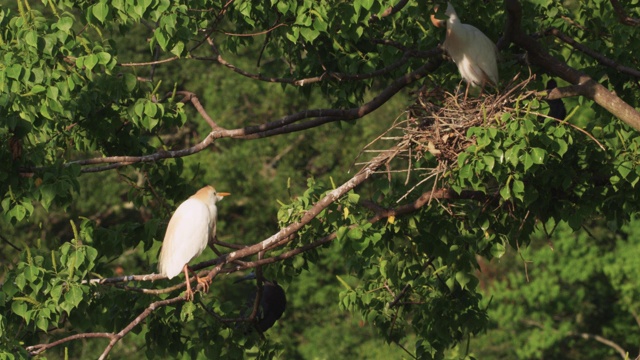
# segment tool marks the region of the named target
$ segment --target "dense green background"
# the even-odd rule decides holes
[[[236,244],[256,244],[300,218],[321,196],[352,178],[372,155],[361,150],[393,147],[395,140],[380,140],[366,147],[406,115],[419,90],[455,89],[460,80],[454,64],[447,62],[408,85],[373,113],[358,119],[349,118],[305,130],[256,139],[224,138],[189,156],[135,164],[97,172],[72,161],[124,155],[138,156],[188,148],[204,139],[212,129],[190,103],[182,104],[179,91],[193,92],[216,124],[228,130],[267,123],[308,109],[349,109],[373,100],[395,80],[429,62],[439,63],[442,54],[432,52],[445,35],[428,21],[435,2],[411,1],[389,16],[382,16],[393,1],[187,1],[64,1],[16,2],[0,4],[0,231],[0,358],[27,358],[26,347],[88,332],[119,332],[153,302],[180,294],[148,295],[107,285],[88,285],[81,280],[154,272],[166,224],[176,206],[206,183],[233,194],[219,204],[218,240]],[[285,315],[263,337],[243,327],[224,324],[210,314],[233,318],[244,314],[254,286],[232,283],[240,274],[219,274],[207,295],[157,309],[115,345],[110,358],[257,358],[317,359],[348,358],[611,359],[637,356],[640,333],[640,224],[633,220],[639,205],[640,154],[638,133],[585,96],[565,98],[570,124],[538,119],[531,111],[547,112],[547,104],[528,95],[512,105],[519,110],[467,132],[477,143],[465,150],[435,184],[420,170],[437,166],[435,157],[414,155],[413,172],[379,173],[336,201],[299,231],[295,240],[265,255],[271,256],[337,233],[335,241],[262,269],[286,289],[288,305]],[[524,9],[523,26],[552,55],[595,79],[636,109],[640,100],[638,77],[603,64],[542,31],[554,26],[601,55],[638,72],[637,28],[620,23],[609,1],[537,1],[520,1]],[[507,18],[501,2],[455,1],[459,16],[497,41]],[[388,209],[407,204],[433,188],[478,191],[484,198],[441,199],[407,214],[369,224],[372,201]],[[500,70],[503,88],[515,75],[537,74],[526,90],[541,90],[551,74],[522,60],[524,51],[513,44],[501,50]],[[89,338],[67,342],[42,353],[39,358],[98,358],[109,341]],[[322,81],[299,86],[244,77],[216,61],[216,50],[229,63],[249,73],[281,79],[299,79],[327,75]],[[128,282],[129,286],[160,289],[170,284],[162,280],[154,282]],[[638,0],[624,4],[629,17],[640,18]],[[407,170],[407,159],[394,159],[389,169]],[[193,264],[217,257],[209,248]],[[174,58],[152,66],[139,63]],[[388,68],[375,76],[360,76]],[[209,34],[215,50],[204,39]]]

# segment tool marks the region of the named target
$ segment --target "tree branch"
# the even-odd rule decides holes
[[[587,333],[573,332],[568,332],[567,336],[578,337],[585,339],[592,339],[597,341],[612,348],[618,352],[623,359],[628,359],[627,354],[628,354],[621,346],[614,342],[599,335],[591,334]],[[537,321],[527,319],[523,319],[521,323],[539,328],[544,330],[549,329],[555,332],[559,331],[553,327],[549,328],[543,324]]]
[[[188,156],[204,150],[216,140],[222,138],[256,139],[305,130],[332,122],[348,120],[355,120],[361,118],[377,109],[406,86],[420,79],[438,67],[441,62],[439,59],[425,64],[419,68],[394,80],[391,84],[370,101],[358,107],[349,109],[318,109],[302,111],[265,124],[228,130],[220,127],[209,117],[201,106],[198,110],[214,129],[203,141],[189,148],[169,151],[161,150],[152,154],[140,156],[121,156],[103,157],[66,162],[63,166],[79,165],[83,167],[100,164],[111,164],[103,167],[82,168],[81,172],[98,172],[138,163],[156,162],[163,159]],[[37,167],[33,168],[21,168],[20,173],[31,173],[43,170],[47,167]],[[189,95],[185,100],[189,100],[195,106],[200,104],[196,96],[184,91],[184,95]],[[315,118],[299,124],[294,123],[310,118]]]
[[[400,0],[396,5],[386,8],[385,11],[380,14],[380,16],[373,14],[370,18],[371,21],[377,21],[389,16],[393,15],[397,13],[403,9],[407,4],[409,0]]]
[[[625,9],[620,4],[618,0],[611,0],[611,3],[618,18],[621,23],[626,25],[633,26],[640,26],[640,19],[636,18],[629,17],[626,13]]]
[[[267,82],[276,83],[284,83],[302,87],[302,86],[323,81],[324,80],[330,78],[337,80],[337,81],[362,80],[368,79],[386,74],[394,70],[407,63],[411,56],[411,52],[407,50],[399,60],[385,67],[369,73],[359,74],[349,74],[327,71],[320,75],[301,79],[270,77],[251,73],[239,68],[228,62],[219,54],[214,57],[206,57],[194,56],[193,58],[198,60],[211,61],[216,62],[228,68],[236,73],[251,79]]]
[[[633,128],[640,131],[640,113],[613,93],[584,73],[568,66],[567,64],[553,57],[542,47],[538,41],[524,32],[521,27],[522,9],[520,3],[516,0],[505,0],[508,18],[506,31],[510,32],[512,42],[524,49],[528,52],[529,60],[533,63],[539,66],[549,73],[562,78],[567,81],[575,85],[581,85],[580,91],[580,95],[584,96],[593,100],[608,111]]]
[[[30,355],[36,355],[41,353],[49,349],[59,345],[73,340],[91,338],[103,338],[112,339],[115,335],[112,333],[83,333],[70,336],[64,338],[51,343],[45,344],[40,344],[26,347],[25,349],[29,352]]]
[[[592,339],[603,344],[608,346],[612,348],[619,353],[622,359],[628,359],[627,353],[620,345],[599,335],[585,333],[581,333],[571,332],[570,335],[576,337],[580,337],[584,339]]]
[[[640,71],[617,63],[613,60],[591,49],[584,45],[579,43],[572,38],[565,34],[557,28],[551,28],[546,31],[547,34],[551,34],[553,35],[562,41],[570,45],[576,49],[595,59],[603,65],[610,67],[619,72],[628,74],[637,78],[640,78]]]

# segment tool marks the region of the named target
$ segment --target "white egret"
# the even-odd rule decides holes
[[[497,63],[498,51],[496,46],[487,36],[474,26],[461,23],[452,5],[448,3],[445,13],[449,20],[439,20],[435,18],[435,15],[431,15],[431,21],[437,27],[444,27],[446,23],[447,32],[443,47],[456,65],[462,77],[467,83],[465,94],[466,99],[468,91],[470,85],[477,86],[481,86],[482,91],[487,83],[492,83],[495,87],[498,83],[499,77]]]
[[[193,300],[194,296],[189,280],[188,263],[194,258],[200,255],[207,245],[210,238],[215,236],[216,232],[217,214],[216,202],[221,200],[230,193],[217,192],[212,186],[205,186],[180,205],[173,214],[168,224],[159,258],[158,269],[160,274],[171,279],[184,270],[186,281],[186,300]],[[203,290],[207,293],[209,285],[206,279],[201,279],[196,275],[197,282],[203,285]]]

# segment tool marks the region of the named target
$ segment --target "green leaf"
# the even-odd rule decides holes
[[[495,159],[493,156],[487,155],[483,155],[482,158],[486,167],[486,169],[488,172],[492,172],[495,164]]]
[[[36,85],[32,87],[30,93],[32,94],[36,94],[44,92],[48,89],[47,88],[41,85]]]
[[[494,243],[491,248],[491,253],[494,258],[501,258],[506,252],[506,247],[501,243]]]
[[[54,301],[57,304],[59,301],[62,294],[63,286],[59,284],[54,286],[53,286],[50,293],[51,297]]]
[[[353,227],[355,228],[350,229],[347,235],[350,239],[357,240],[361,239],[363,235],[362,229],[358,227]]]
[[[524,198],[524,191],[525,189],[524,182],[520,180],[517,179],[513,181],[513,185],[512,191],[513,189],[513,195],[518,199],[522,201]]]
[[[183,42],[182,41],[178,41],[171,50],[172,51],[170,52],[179,57],[183,54],[185,46]]]
[[[28,307],[25,301],[19,300],[14,299],[14,300],[11,306],[12,311],[17,315],[25,319],[25,320],[29,320],[28,314]]]
[[[165,35],[164,31],[162,29],[156,28],[154,31],[154,37],[158,44],[161,48],[162,50],[166,50],[168,43],[168,39]]]
[[[191,321],[195,318],[193,314],[196,308],[194,302],[190,301],[183,303],[182,309],[180,315],[180,320],[184,323]]]
[[[83,298],[83,292],[79,285],[72,285],[69,290],[64,296],[65,300],[61,306],[68,312],[79,305]]]
[[[618,172],[622,177],[623,179],[627,179],[628,175],[633,171],[633,162],[629,161],[626,161],[622,163],[617,167]]]
[[[99,60],[98,56],[94,54],[93,54],[86,56],[84,60],[84,66],[90,71],[93,69],[98,62]]]
[[[17,64],[13,64],[9,66],[8,66],[5,71],[7,77],[12,79],[19,80],[20,76],[22,72],[23,68],[21,65]]]
[[[339,242],[340,241],[344,240],[345,236],[346,236],[349,229],[345,226],[340,226],[336,232],[336,238]]]
[[[94,16],[102,23],[105,21],[109,13],[109,7],[105,1],[102,1],[97,4],[93,5],[91,8],[91,10]]]
[[[60,30],[66,33],[69,33],[69,30],[72,28],[74,21],[71,17],[66,16],[62,16],[58,21],[55,26]]]
[[[465,272],[461,271],[460,271],[455,274],[455,278],[462,288],[465,289],[467,284],[471,281],[471,279],[470,275]]]
[[[511,193],[509,185],[505,185],[500,189],[500,193],[501,197],[505,200],[509,200],[511,197]]]
[[[23,272],[17,275],[14,281],[16,285],[22,292],[26,284],[26,280],[25,275]]]
[[[524,169],[525,171],[529,169],[530,167],[534,165],[534,161],[532,156],[530,155],[532,154],[525,154],[523,163],[524,165]]]
[[[112,57],[108,52],[100,52],[96,54],[95,54],[98,58],[98,63],[102,65],[104,65],[108,64]]]
[[[374,0],[358,0],[363,8],[367,10],[370,10],[373,4],[374,4]]]
[[[41,315],[37,316],[36,317],[36,327],[42,330],[43,331],[47,332],[47,331],[49,324],[49,320],[43,316]]]
[[[38,36],[36,32],[37,31],[31,30],[27,32],[25,36],[25,40],[28,45],[32,47],[36,47],[37,49],[37,42]]]
[[[301,27],[300,30],[300,35],[304,38],[310,43],[314,41],[320,34],[319,31],[315,30],[314,28],[306,27]]]
[[[537,164],[543,164],[545,159],[546,154],[546,150],[537,147],[533,147],[532,149],[531,147],[531,155],[534,163]]]

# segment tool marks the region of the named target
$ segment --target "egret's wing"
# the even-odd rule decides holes
[[[499,76],[497,64],[497,47],[487,36],[474,26],[467,24],[463,24],[465,31],[468,35],[465,40],[466,44],[467,54],[470,60],[471,69],[476,77],[480,79],[486,78],[491,81],[494,85],[498,85]]]
[[[207,244],[211,227],[210,213],[206,205],[200,201],[195,199],[188,199],[180,205],[171,218],[166,231],[160,255],[158,267],[160,274],[166,275],[170,279],[178,275],[185,265],[192,259],[197,256],[203,251]]]

